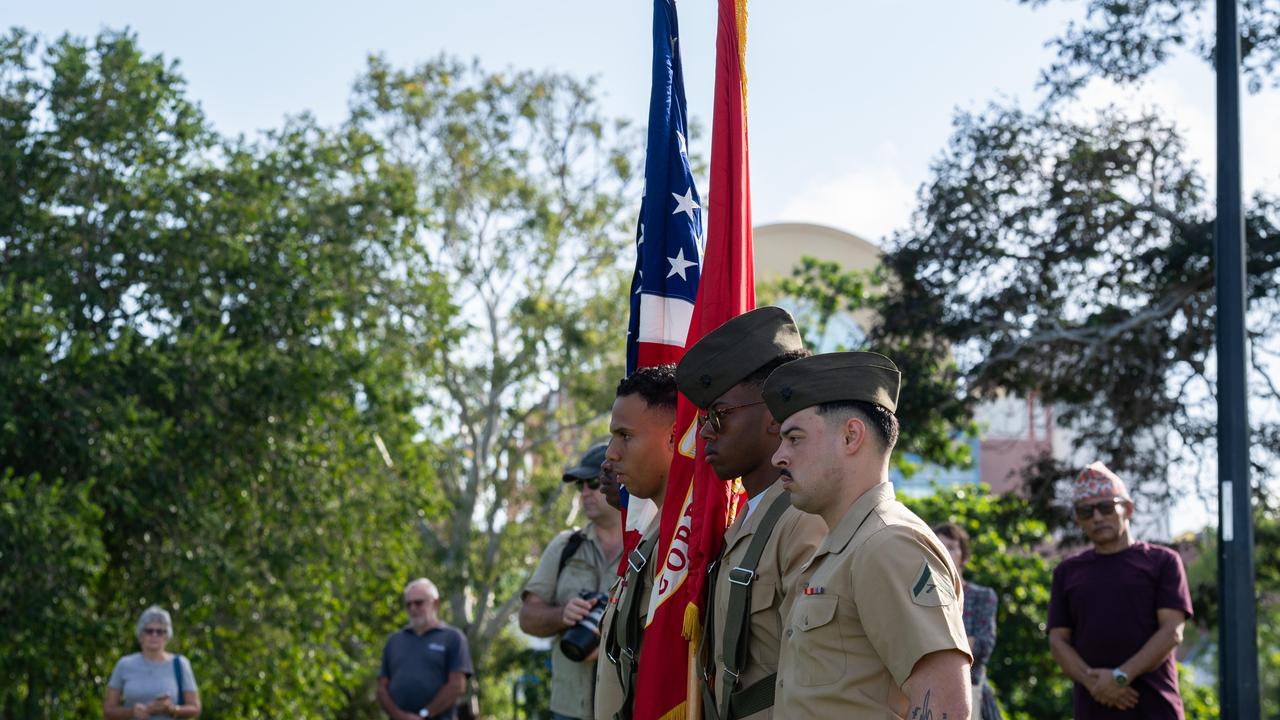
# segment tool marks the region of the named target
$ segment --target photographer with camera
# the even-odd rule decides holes
[[[565,471],[563,481],[575,483],[582,509],[589,521],[585,528],[562,532],[554,538],[545,550],[536,570],[523,591],[518,623],[524,632],[539,637],[561,636],[552,648],[552,682],[550,706],[554,720],[582,720],[593,717],[595,662],[598,652],[600,619],[607,604],[607,591],[617,576],[623,537],[619,511],[609,505],[600,490],[606,443],[591,446],[576,466]]]

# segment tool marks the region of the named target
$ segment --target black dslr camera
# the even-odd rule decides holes
[[[581,662],[593,652],[599,644],[599,627],[608,604],[608,597],[605,593],[586,590],[579,592],[578,597],[590,601],[594,601],[594,605],[588,614],[561,636],[560,649],[570,660]]]

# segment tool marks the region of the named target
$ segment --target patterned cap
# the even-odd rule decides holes
[[[1125,483],[1113,472],[1101,462],[1095,462],[1085,467],[1073,483],[1072,494],[1072,502],[1078,502],[1085,499],[1119,497],[1130,499]]]

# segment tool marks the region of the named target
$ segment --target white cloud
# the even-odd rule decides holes
[[[777,217],[759,218],[757,222],[776,222],[791,221],[823,224],[853,233],[877,244],[893,230],[905,227],[914,208],[916,183],[909,180],[893,157],[892,148],[885,148],[880,159],[850,172],[816,179],[786,198]]]

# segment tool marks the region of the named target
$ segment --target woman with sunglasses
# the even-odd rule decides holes
[[[104,705],[104,719],[109,720],[169,720],[173,718],[194,718],[200,715],[201,707],[195,679],[187,658],[166,651],[166,644],[172,637],[172,623],[168,612],[154,605],[145,610],[137,621],[136,632],[142,652],[127,655],[118,661],[109,679]]]

